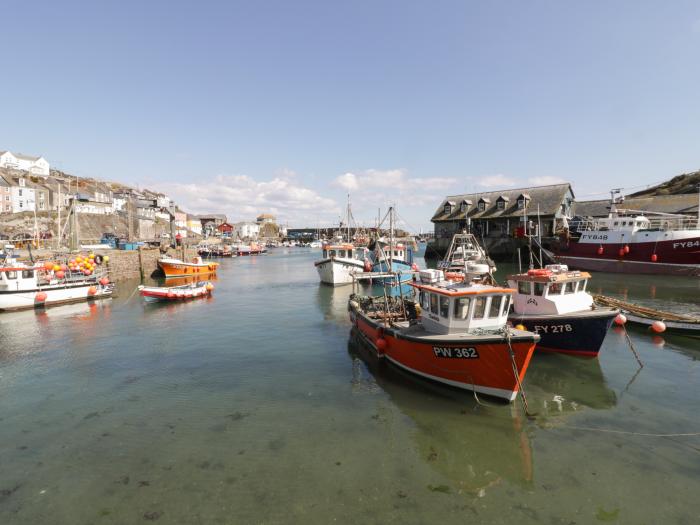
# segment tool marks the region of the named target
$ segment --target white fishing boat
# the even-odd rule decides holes
[[[495,264],[488,256],[473,234],[464,232],[455,234],[452,239],[445,258],[438,263],[438,268],[444,271],[448,280],[460,280],[465,279],[493,283],[493,275],[496,270]]]
[[[113,286],[109,281],[105,272],[87,275],[81,272],[64,271],[61,266],[57,271],[51,264],[42,265],[28,264],[19,261],[7,253],[0,263],[0,311],[9,311],[51,306],[108,297],[112,294]]]
[[[371,266],[369,262],[364,262],[364,249],[357,249],[351,244],[340,244],[338,245],[325,245],[322,249],[322,259],[314,263],[318,272],[321,282],[332,285],[340,285],[351,284],[353,281],[353,275],[371,270]]]

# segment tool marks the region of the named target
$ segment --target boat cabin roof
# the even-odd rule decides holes
[[[513,294],[516,290],[509,288],[498,287],[476,283],[469,283],[449,281],[440,281],[442,282],[428,284],[418,283],[411,283],[412,286],[420,290],[436,293],[450,297],[467,296],[483,294]]]
[[[338,244],[330,245],[326,244],[321,247],[325,250],[334,249],[341,249],[346,250],[355,249],[355,246],[351,244],[347,243],[345,244]]]

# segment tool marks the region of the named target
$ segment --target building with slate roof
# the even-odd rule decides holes
[[[571,215],[571,207],[574,200],[574,193],[569,183],[448,196],[440,205],[431,219],[435,226],[435,239],[432,244],[434,249],[442,251],[446,248],[454,234],[464,230],[469,230],[484,238],[513,237],[518,228],[524,225],[525,217],[537,224],[539,216],[543,236],[552,236],[562,218]]]

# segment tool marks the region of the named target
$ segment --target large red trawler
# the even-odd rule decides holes
[[[607,218],[583,220],[572,223],[569,231],[561,236],[558,246],[551,250],[551,254],[556,261],[583,270],[624,273],[691,275],[700,277],[700,219],[694,216],[643,212],[618,208],[622,201],[618,199],[611,202],[610,214]]]

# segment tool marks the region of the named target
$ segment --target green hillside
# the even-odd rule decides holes
[[[653,187],[628,195],[628,197],[645,197],[659,195],[671,195],[697,193],[700,182],[700,171],[689,173],[681,174],[663,183]]]

